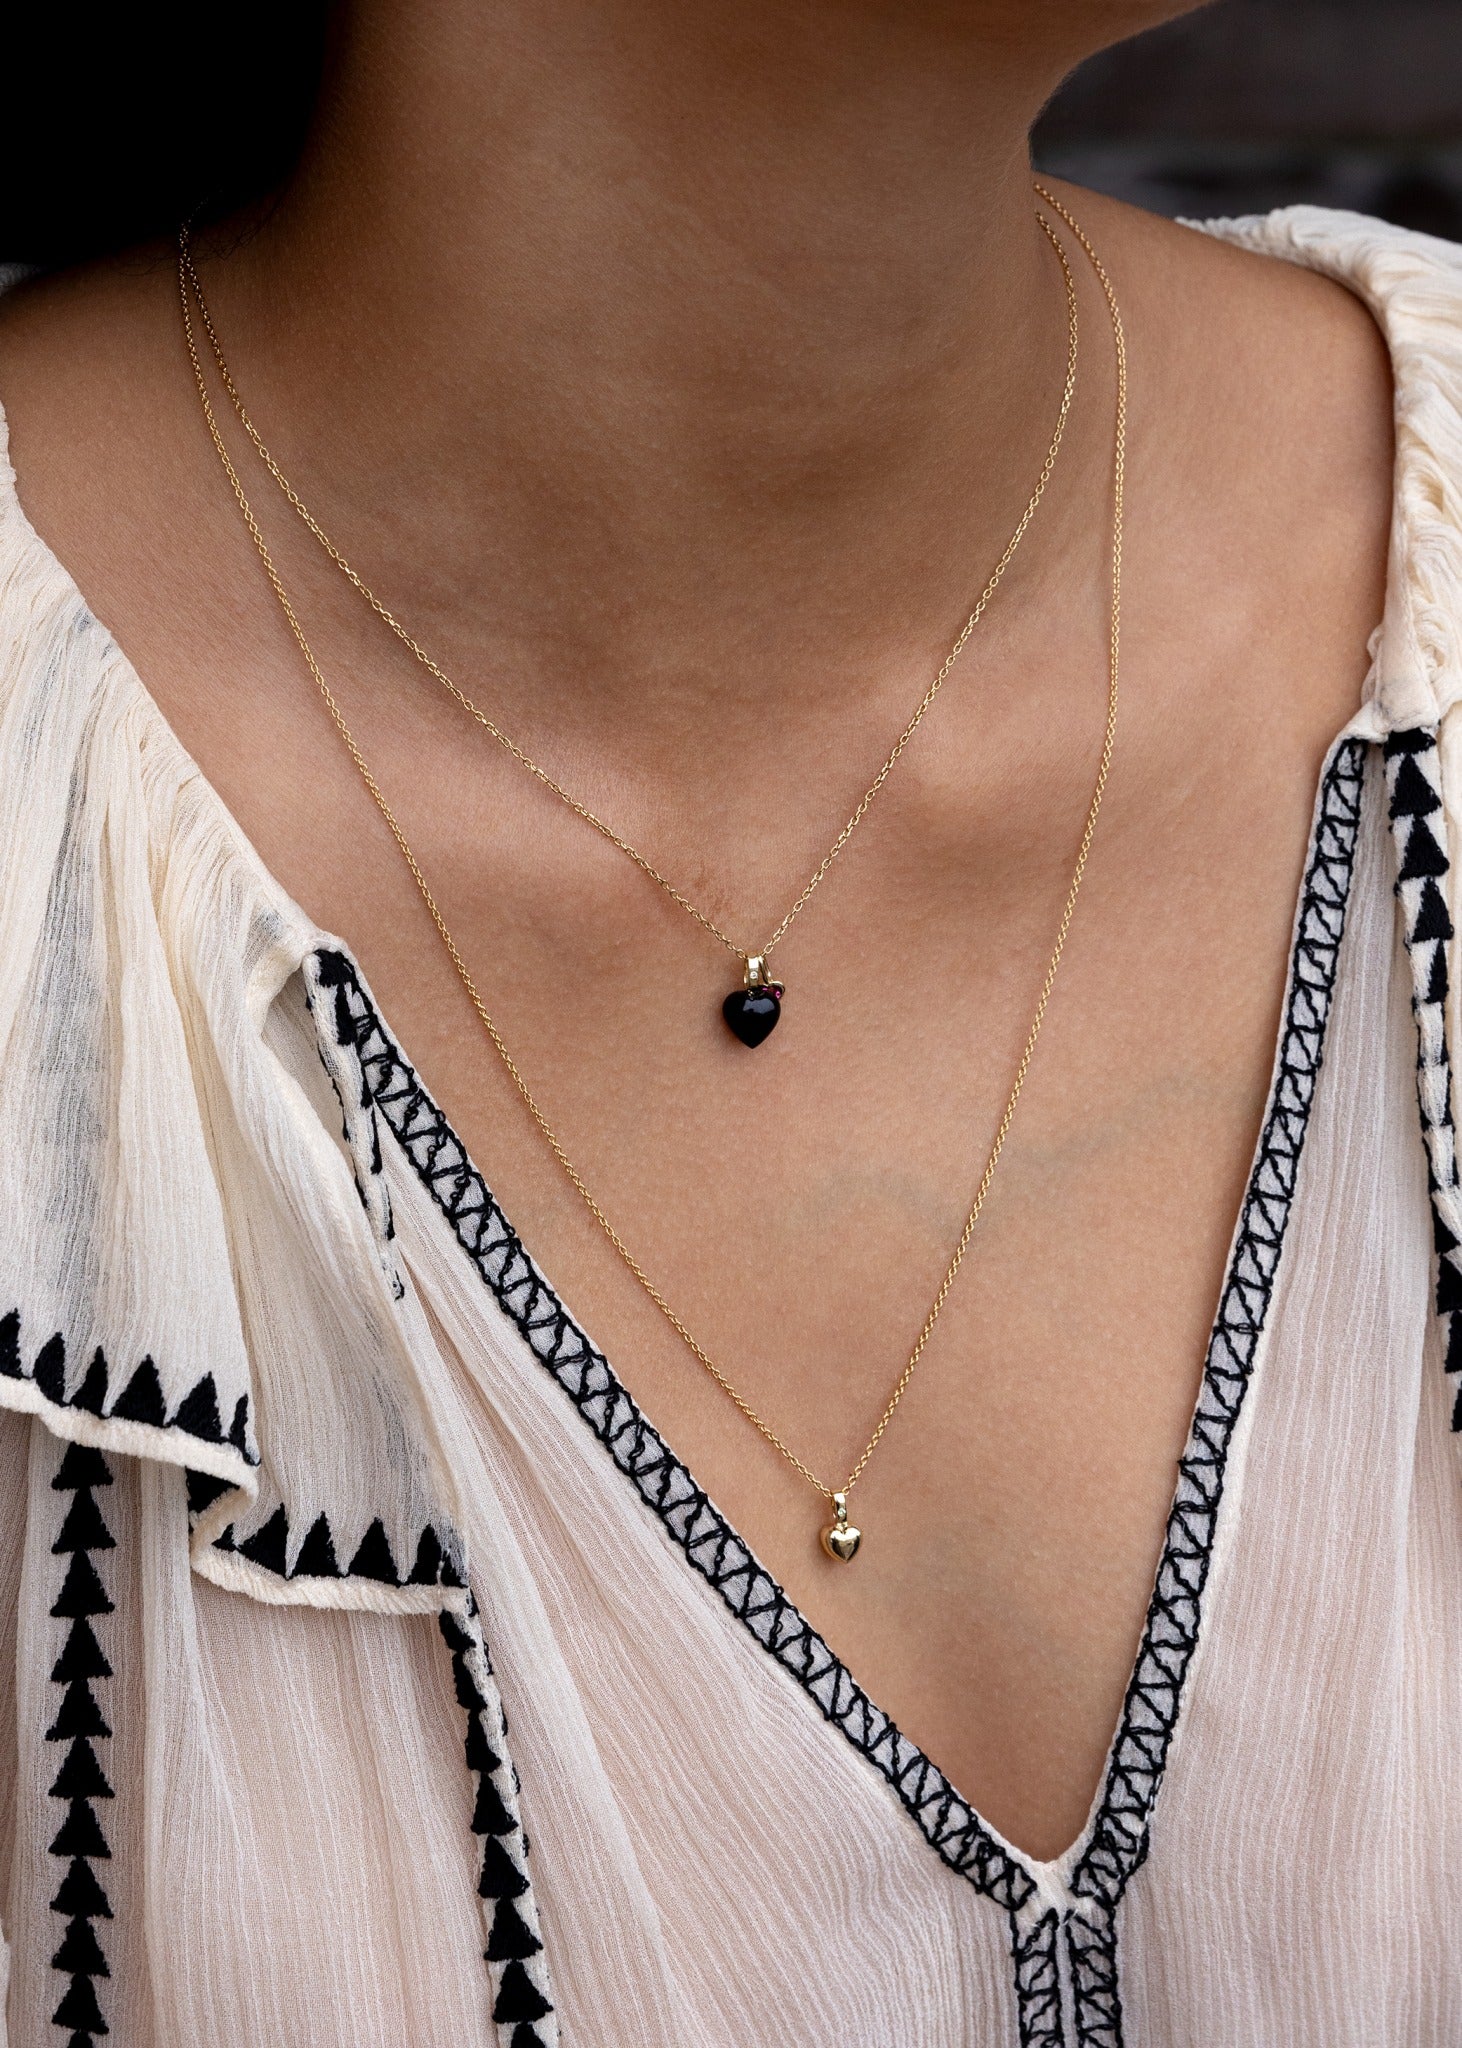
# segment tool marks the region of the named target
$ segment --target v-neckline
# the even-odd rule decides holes
[[[317,1023],[359,1059],[366,1107],[384,1123],[495,1300],[678,1549],[758,1642],[889,1784],[941,1860],[1026,1926],[1048,1908],[1107,1919],[1146,1852],[1150,1824],[1199,1628],[1230,1446],[1264,1327],[1293,1202],[1337,968],[1360,818],[1367,740],[1346,732],[1334,744],[1322,772],[1297,912],[1268,1102],[1233,1240],[1146,1619],[1103,1775],[1081,1834],[1059,1857],[1041,1862],[1004,1839],[873,1699],[812,1627],[648,1419],[531,1257],[443,1112],[426,1090],[383,1019],[351,954],[334,945],[315,953],[306,979]]]

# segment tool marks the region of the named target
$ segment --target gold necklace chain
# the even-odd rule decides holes
[[[766,986],[765,964],[838,859],[879,794],[891,772],[938,695],[1007,572],[1043,498],[1059,454],[1075,390],[1079,334],[1078,301],[1071,265],[1051,224],[1037,209],[1037,219],[1061,263],[1067,304],[1068,330],[1066,372],[1056,425],[1034,490],[973,608],[929,686],[835,840],[760,950],[746,950],[621,834],[552,776],[460,687],[368,585],[316,519],[263,440],[230,373],[199,279],[186,226],[179,235],[180,284],[186,308],[191,295],[226,393],[244,431],[281,493],[338,569],[418,662],[503,749],[544,787],[627,858],[712,937],[745,964],[747,988]],[[202,376],[189,322],[189,343],[196,374]]]
[[[858,1551],[862,1533],[847,1522],[847,1500],[885,1434],[924,1353],[976,1229],[1021,1096],[1053,990],[1083,880],[1114,753],[1119,683],[1127,393],[1126,340],[1115,292],[1093,245],[1071,214],[1047,189],[1036,187],[1066,223],[1088,257],[1104,293],[1111,319],[1117,368],[1112,487],[1107,709],[1098,769],[1072,875],[1033,1016],[986,1163],[958,1241],[904,1367],[865,1446],[840,1487],[829,1486],[755,1409],[696,1337],[634,1255],[582,1177],[535,1098],[485,1004],[415,854],[354,737],[305,634],[220,431],[203,373],[192,322],[187,267],[179,262],[184,331],[208,430],[272,589],[343,742],[396,843],[483,1028],[529,1114],[563,1172],[628,1271],[709,1376],[759,1434],[834,1508],[834,1522],[820,1533],[828,1555],[848,1562]]]

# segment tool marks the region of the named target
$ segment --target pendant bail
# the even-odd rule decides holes
[[[779,1021],[783,985],[768,976],[766,956],[760,952],[743,954],[743,986],[726,997],[722,1005],[722,1014],[731,1031],[744,1045],[753,1048],[764,1042]]]
[[[785,985],[772,977],[769,971],[765,954],[751,953],[743,956],[744,962],[743,989],[750,992],[763,991],[779,1000],[785,993]]]
[[[861,1530],[848,1522],[846,1490],[832,1492],[829,1496],[836,1520],[821,1531],[821,1544],[827,1555],[837,1561],[844,1563],[851,1562],[861,1546]]]

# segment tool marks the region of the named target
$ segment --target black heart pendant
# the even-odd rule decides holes
[[[723,1017],[733,1033],[747,1047],[754,1048],[762,1044],[779,1023],[782,988],[778,983],[759,986],[735,990],[726,997],[722,1006]]]

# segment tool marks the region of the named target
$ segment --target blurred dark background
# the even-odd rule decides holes
[[[1219,0],[1202,13],[1154,30],[1090,62],[1071,79],[1048,108],[1036,135],[1041,167],[1160,212],[1201,217],[1257,211],[1300,202],[1355,209],[1462,241],[1462,0]]]

